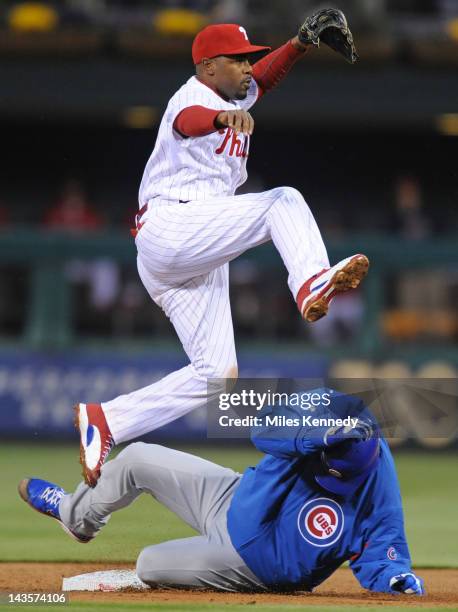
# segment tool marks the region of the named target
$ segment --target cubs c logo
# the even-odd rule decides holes
[[[344,524],[344,516],[341,506],[333,500],[328,498],[318,498],[307,502],[301,509],[298,515],[298,528],[301,535],[308,543],[318,547],[326,547],[336,542],[341,536]]]
[[[391,547],[388,548],[387,552],[387,556],[389,560],[395,561],[397,558],[397,553],[395,548],[391,546]]]

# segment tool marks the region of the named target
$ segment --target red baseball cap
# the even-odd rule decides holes
[[[212,58],[221,55],[239,55],[269,51],[271,47],[251,45],[248,38],[245,28],[236,24],[217,24],[207,26],[197,34],[193,42],[192,49],[192,54],[194,65],[200,64],[203,58]]]

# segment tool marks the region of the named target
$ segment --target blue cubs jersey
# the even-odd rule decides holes
[[[345,497],[331,493],[320,487],[314,479],[316,457],[325,446],[322,429],[318,428],[312,431],[302,425],[303,410],[299,407],[282,407],[281,414],[291,419],[287,434],[283,426],[263,425],[252,430],[252,440],[257,448],[267,454],[257,466],[246,470],[234,495],[228,513],[228,529],[233,545],[246,564],[265,585],[281,590],[311,590],[327,578],[346,560],[350,560],[350,566],[362,586],[374,591],[390,592],[389,579],[398,574],[411,571],[411,561],[404,531],[401,497],[393,459],[387,443],[381,439],[379,460],[375,469],[355,492]],[[333,414],[362,414],[362,403],[355,398],[339,395],[339,401],[333,403]],[[278,409],[267,408],[263,414],[279,413]]]

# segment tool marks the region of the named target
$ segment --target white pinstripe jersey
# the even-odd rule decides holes
[[[249,136],[241,134],[237,135],[229,128],[217,131],[205,136],[184,138],[173,129],[174,120],[181,111],[187,107],[197,105],[221,111],[240,109],[248,110],[258,99],[258,86],[253,78],[245,100],[226,101],[210,88],[193,76],[172,97],[163,116],[154,149],[146,165],[139,191],[139,203],[141,207],[151,199],[156,198],[175,201],[203,200],[219,196],[233,196],[236,190],[247,178],[246,165],[249,148]]]

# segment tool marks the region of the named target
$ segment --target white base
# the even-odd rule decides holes
[[[79,575],[67,578],[63,578],[62,591],[117,591],[128,588],[140,591],[150,589],[150,587],[141,581],[134,570],[124,570],[110,570],[93,572]]]

